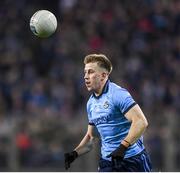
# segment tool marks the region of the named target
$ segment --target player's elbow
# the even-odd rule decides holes
[[[148,126],[148,122],[146,118],[145,120],[144,118],[143,123],[144,131]]]
[[[139,127],[143,130],[145,130],[148,126],[148,122],[146,118],[145,117],[141,117],[141,118],[134,119],[134,123],[135,121]]]
[[[139,127],[139,129],[140,127],[142,131],[145,131],[148,126],[148,121],[144,118],[142,118],[138,120],[137,123]]]

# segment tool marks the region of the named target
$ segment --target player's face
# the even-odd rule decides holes
[[[85,84],[89,92],[90,91],[94,91],[95,93],[99,93],[100,89],[101,90],[104,78],[104,69],[100,68],[97,64],[98,63],[88,63],[87,65],[86,63],[84,70],[84,74]]]

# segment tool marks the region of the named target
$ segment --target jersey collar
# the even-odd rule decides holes
[[[97,97],[93,91],[93,97],[97,98],[97,99],[101,97],[101,95],[108,92],[108,91],[110,80],[108,79],[105,84],[103,88],[102,93],[98,96]]]

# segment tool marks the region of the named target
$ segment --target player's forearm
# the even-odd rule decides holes
[[[93,147],[93,145],[91,141],[89,141],[89,142],[82,146],[78,146],[75,150],[78,154],[78,156],[88,153],[90,150],[91,152],[91,150]]]
[[[147,121],[146,121],[143,119],[138,119],[140,120],[132,121],[132,123],[128,134],[125,138],[125,141],[127,141],[131,144],[135,143],[142,135],[147,127],[148,125]]]
[[[94,141],[94,138],[87,135],[86,135],[81,142],[75,149],[75,150],[78,154],[78,156],[82,155],[86,153],[87,153],[92,150]]]

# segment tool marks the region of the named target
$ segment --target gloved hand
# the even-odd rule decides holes
[[[125,153],[127,149],[127,147],[122,144],[120,144],[120,146],[109,155],[108,154],[107,158],[111,157],[112,158],[112,162],[114,166],[117,166],[119,162],[123,160]]]
[[[73,152],[66,153],[64,154],[65,162],[65,169],[68,170],[66,169],[70,168],[70,164],[78,157],[78,153],[75,151],[71,151]]]

